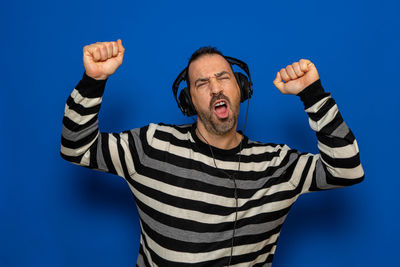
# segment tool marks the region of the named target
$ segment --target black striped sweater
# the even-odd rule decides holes
[[[281,228],[290,208],[302,193],[352,185],[363,180],[364,174],[359,158],[357,142],[338,111],[336,103],[329,93],[325,93],[319,80],[308,87],[299,94],[305,106],[311,128],[316,132],[320,154],[301,153],[284,145],[251,141],[245,135],[240,146],[227,150],[210,147],[201,141],[194,132],[196,125],[176,125],[154,124],[120,133],[101,133],[98,129],[98,116],[106,81],[96,81],[85,74],[66,102],[61,144],[61,154],[64,159],[79,165],[119,175],[125,179],[133,192],[140,217],[141,235],[137,266],[226,266],[230,260],[230,266],[271,266]]]

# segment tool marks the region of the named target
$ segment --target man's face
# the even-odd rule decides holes
[[[230,65],[223,57],[217,54],[207,54],[201,56],[190,64],[189,69],[190,91],[193,103],[198,114],[199,123],[203,123],[208,132],[215,134],[220,135],[226,134],[234,128],[236,131],[237,119],[240,107],[240,90]]]

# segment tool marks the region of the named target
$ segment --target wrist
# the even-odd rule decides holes
[[[96,76],[89,73],[85,71],[86,76],[87,76],[92,79],[99,81],[103,81],[108,79],[109,75],[105,75],[104,73],[104,75]]]
[[[306,109],[314,104],[329,94],[325,92],[322,86],[321,81],[319,78],[318,80],[314,82],[308,86],[303,90],[297,94],[303,102]]]
[[[107,79],[102,80],[98,80],[89,76],[86,72],[83,75],[81,80],[76,87],[76,88],[82,96],[93,98],[102,96],[104,92],[105,86]]]

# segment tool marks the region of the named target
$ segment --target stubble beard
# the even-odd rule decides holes
[[[215,116],[212,106],[212,100],[208,111],[198,111],[198,118],[203,124],[208,132],[217,135],[223,135],[229,132],[236,126],[238,117],[239,105],[237,105],[233,111],[231,103],[228,98],[224,98],[229,102],[229,110],[230,115],[225,119],[220,119]]]

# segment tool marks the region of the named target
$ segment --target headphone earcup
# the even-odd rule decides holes
[[[239,72],[235,72],[234,74],[235,76],[241,92],[241,98],[240,102],[243,102],[251,97],[252,91],[250,83],[247,77],[243,74]]]
[[[189,89],[186,87],[180,92],[179,97],[179,101],[182,108],[182,110],[183,114],[189,117],[197,114],[197,113],[192,102]]]

